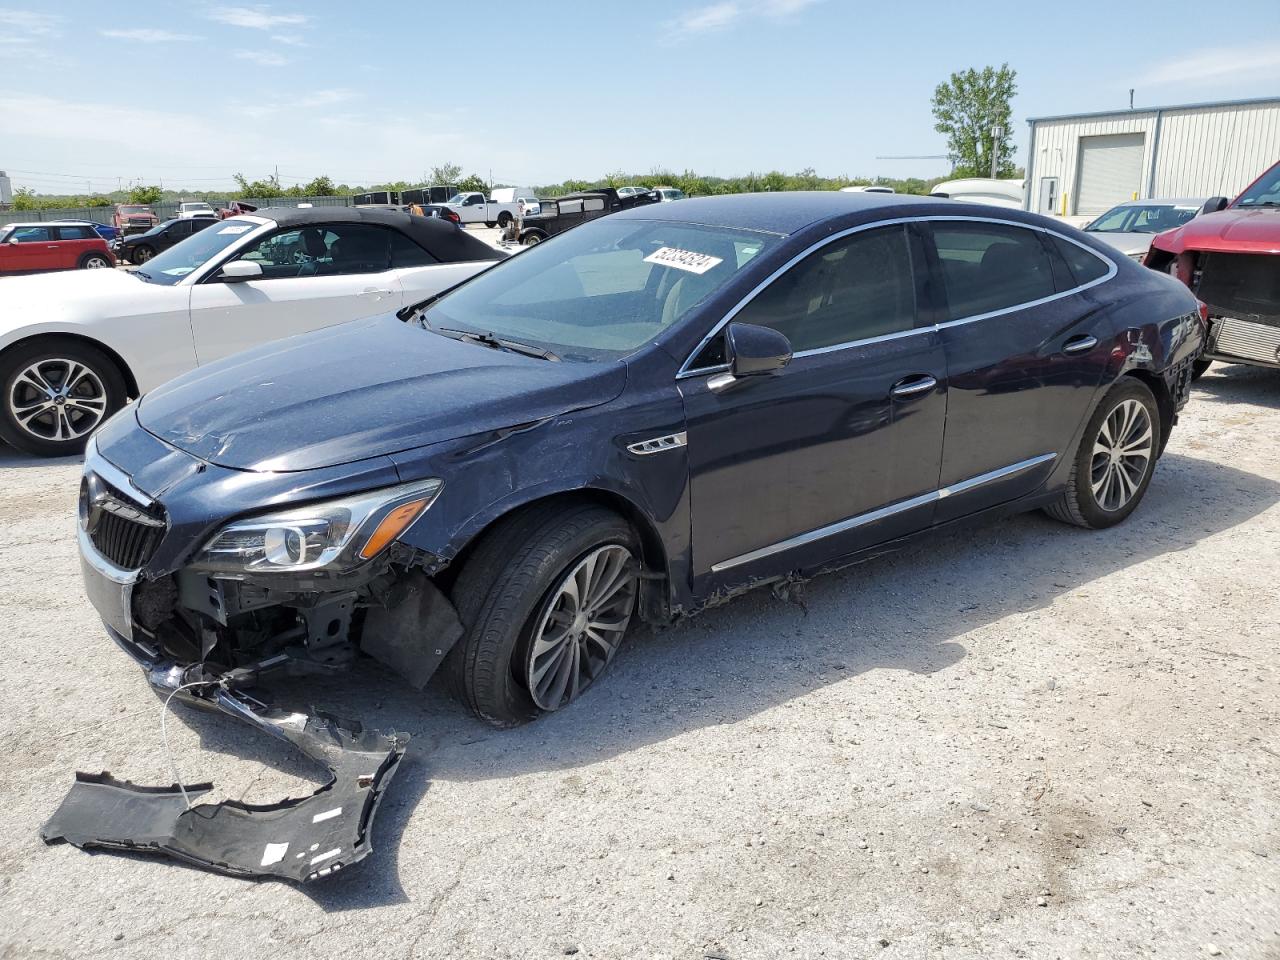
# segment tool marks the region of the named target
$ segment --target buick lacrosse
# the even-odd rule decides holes
[[[141,662],[155,685],[196,698],[255,682],[270,671],[332,671],[363,650],[421,687],[438,668],[474,713],[497,726],[515,725],[572,703],[602,675],[634,621],[668,622],[761,583],[820,572],[961,521],[1038,508],[1065,522],[1098,529],[1122,522],[1141,502],[1188,389],[1205,334],[1201,306],[1185,287],[1064,224],[1024,212],[893,194],[783,193],[697,199],[615,213],[533,247],[432,300],[215,361],[151,391],[110,420],[88,444],[78,536],[88,594],[115,640]]]

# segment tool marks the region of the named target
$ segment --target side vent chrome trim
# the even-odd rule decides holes
[[[716,573],[837,534],[844,532],[969,491],[982,485],[1009,477],[1057,459],[1055,452],[1034,457],[906,500],[896,502],[876,509],[719,562],[712,565],[711,572]]]
[[[687,445],[687,432],[681,432],[634,443],[627,446],[628,451],[637,455],[650,455],[685,446]]]

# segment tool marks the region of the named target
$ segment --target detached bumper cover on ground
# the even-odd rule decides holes
[[[78,773],[72,789],[40,833],[47,843],[66,841],[78,847],[160,853],[230,875],[279,878],[301,882],[327,876],[364,858],[371,850],[371,825],[381,798],[407,748],[408,735],[363,730],[360,724],[319,713],[310,715],[280,711],[213,680],[204,686],[178,692],[177,697],[225,712],[290,743],[330,769],[331,781],[310,796],[268,805],[253,805],[230,801],[204,805],[197,800],[212,788],[210,783],[185,786],[150,787],[140,786],[102,774]],[[142,664],[149,680],[158,690],[171,692],[190,682],[183,667],[170,661],[149,660],[141,647],[116,637]]]

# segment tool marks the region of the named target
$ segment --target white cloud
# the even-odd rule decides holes
[[[308,16],[301,14],[275,14],[270,12],[270,8],[263,6],[256,7],[223,6],[212,8],[207,14],[209,18],[221,23],[248,28],[266,30],[281,26],[306,24]]]
[[[1255,84],[1280,81],[1280,46],[1273,43],[1204,50],[1196,53],[1183,54],[1152,66],[1134,82],[1137,87],[1145,86],[1244,83]]]
[[[260,50],[242,50],[234,53],[235,58],[254,62],[263,66],[282,66],[290,63],[289,59],[275,52]]]
[[[741,3],[734,0],[725,0],[713,4],[696,7],[663,24],[666,42],[676,42],[692,35],[723,30],[742,20],[760,17],[779,19],[793,16],[823,0],[757,0],[747,3]]]
[[[298,37],[293,35],[274,34],[269,38],[278,43],[285,45],[299,47],[305,47],[309,45],[305,41]]]
[[[58,26],[64,18],[53,14],[9,8],[0,8],[0,28],[6,28],[20,34],[35,36],[48,36],[56,34]]]
[[[160,43],[192,41],[202,39],[194,35],[177,33],[161,29],[138,28],[136,29],[111,29],[99,31],[102,36],[111,38],[129,40],[145,43]]]

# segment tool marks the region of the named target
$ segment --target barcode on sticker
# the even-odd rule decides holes
[[[664,246],[643,259],[647,262],[675,268],[696,274],[703,274],[723,262],[724,259],[697,252]]]

